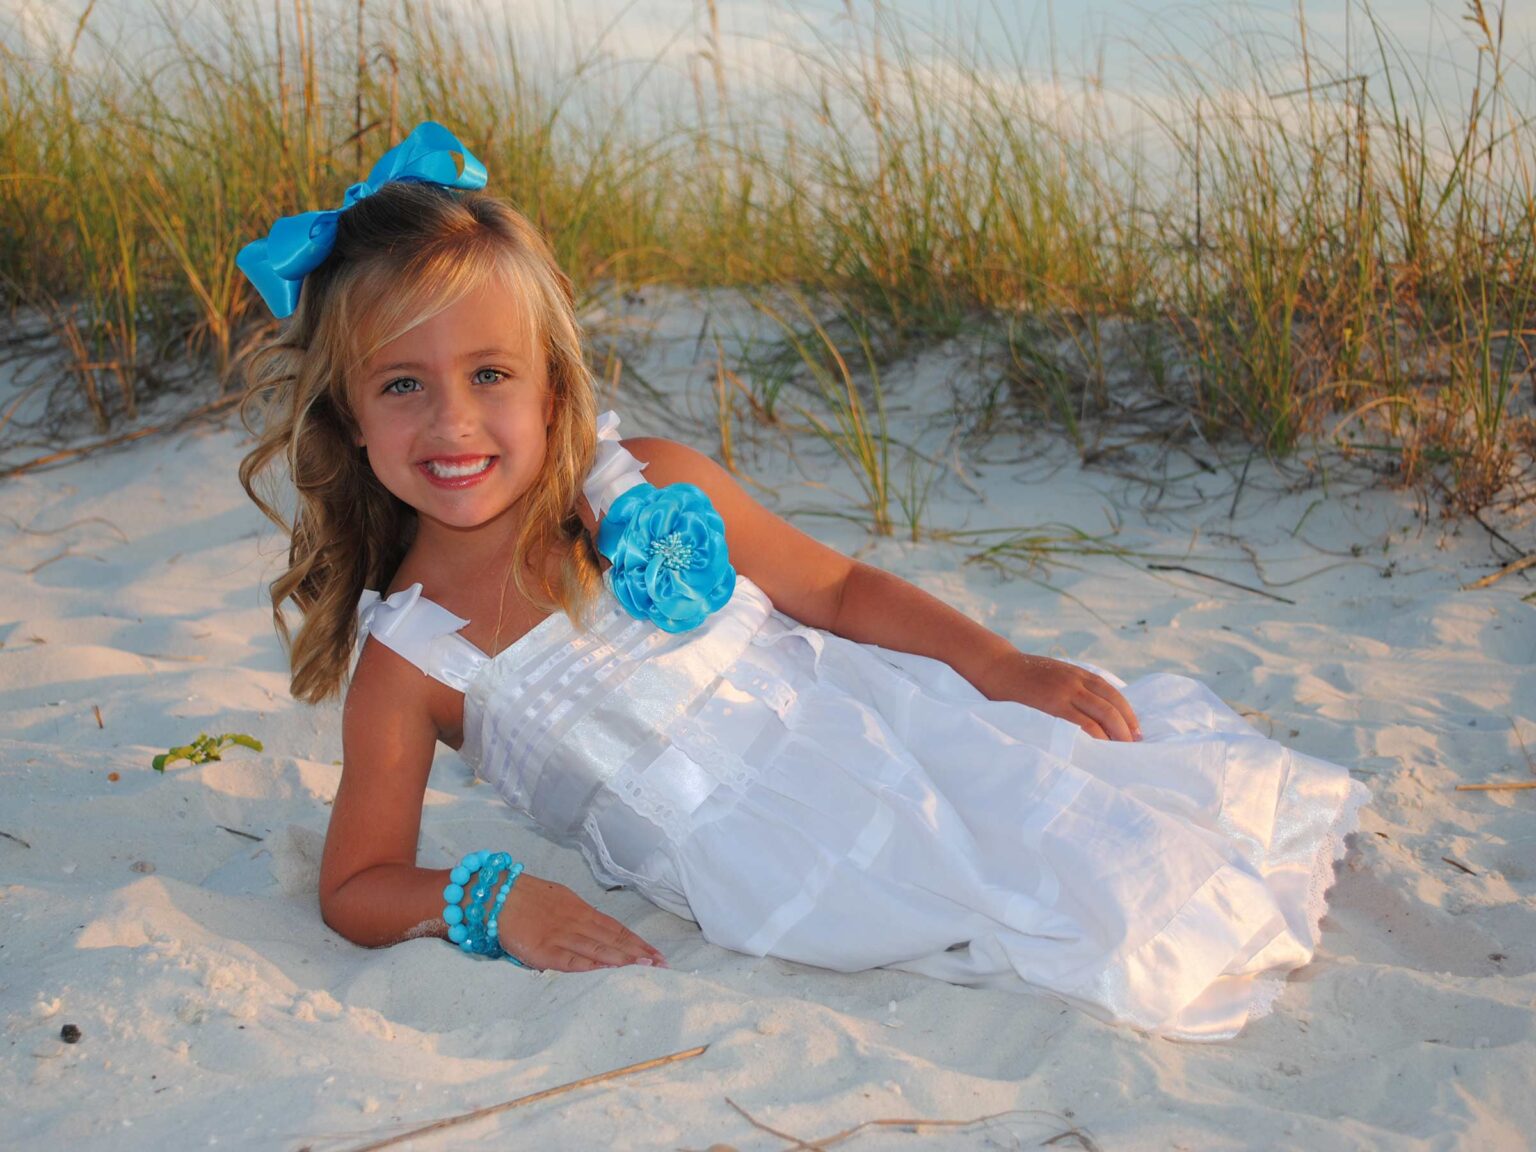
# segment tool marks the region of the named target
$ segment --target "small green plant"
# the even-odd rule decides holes
[[[180,760],[185,760],[194,765],[221,760],[221,750],[230,745],[239,745],[258,752],[263,750],[263,744],[251,735],[236,733],[226,733],[215,737],[201,732],[196,739],[188,745],[171,747],[167,753],[154,756],[152,763],[153,770],[164,772],[167,764]]]

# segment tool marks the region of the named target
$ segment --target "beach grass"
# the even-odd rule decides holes
[[[432,5],[366,0],[273,0],[269,7],[165,2],[156,52],[117,50],[94,2],[67,33],[5,48],[0,70],[0,297],[15,317],[39,317],[63,363],[40,415],[13,421],[6,435],[79,416],[104,431],[134,417],[174,363],[195,359],[225,388],[239,347],[268,321],[233,259],[279,215],[334,204],[380,152],[421,119],[447,122],[548,237],[581,291],[659,283],[791,292],[814,305],[782,322],[789,365],[766,377],[721,360],[720,401],[748,399],[741,418],[774,420],[786,378],[808,381],[803,417],[849,464],[877,532],[893,531],[893,498],[912,524],[922,501],[891,475],[878,376],[889,357],[958,338],[993,342],[1009,386],[987,403],[994,429],[1050,420],[1086,451],[1085,424],[1114,420],[1124,393],[1156,396],[1180,428],[1272,455],[1343,450],[1402,480],[1433,485],[1457,511],[1528,498],[1536,441],[1529,317],[1536,289],[1536,133],[1527,104],[1533,76],[1505,41],[1501,8],[1469,0],[1457,30],[1476,50],[1460,101],[1439,98],[1411,55],[1362,2],[1343,53],[1320,53],[1301,18],[1289,34],[1147,50],[1157,98],[1111,93],[1090,66],[1075,84],[1042,73],[1021,51],[850,2],[841,23],[740,52],[708,0],[685,53],[626,63],[610,29],[558,50],[486,8],[450,22]]]

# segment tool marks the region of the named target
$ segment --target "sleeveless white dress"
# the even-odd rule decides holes
[[[386,599],[364,594],[362,630],[464,695],[463,758],[511,804],[583,853],[600,882],[630,886],[661,907],[696,921],[707,940],[726,948],[845,971],[887,966],[964,984],[1053,993],[1099,1017],[1163,1036],[1195,1040],[1227,1039],[1269,1008],[1289,971],[1306,963],[1315,949],[1333,867],[1369,793],[1342,768],[1284,748],[1256,731],[1204,686],[1183,676],[1155,675],[1121,687],[1143,725],[1141,743],[1097,741],[1070,723],[1017,703],[989,701],[943,662],[844,640],[787,619],[751,581],[740,576],[732,600],[697,629],[676,635],[628,615],[608,591],[585,631],[557,612],[491,659],[456,634],[466,622],[421,596],[419,584]],[[599,517],[612,499],[615,475],[639,475],[608,415],[589,497]]]

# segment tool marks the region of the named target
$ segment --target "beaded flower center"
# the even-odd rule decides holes
[[[694,545],[683,539],[682,532],[673,532],[663,537],[655,538],[648,543],[651,556],[659,557],[662,566],[678,572],[686,570],[691,564],[694,553]]]

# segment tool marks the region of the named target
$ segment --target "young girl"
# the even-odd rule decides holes
[[[964,984],[1050,991],[1100,1016],[1168,1037],[1232,1037],[1313,954],[1332,865],[1367,793],[1342,770],[1264,740],[1201,684],[1165,674],[1124,686],[1076,665],[1027,654],[911,585],[824,547],[758,506],[722,468],[666,439],[618,439],[616,416],[598,420],[569,285],[529,222],[480,188],[485,171],[443,127],[427,123],[385,156],[338,210],[283,219],[239,263],[288,326],[248,360],[248,404],[261,409],[259,441],[240,469],[248,493],[291,534],[290,567],[271,587],[277,624],[290,598],[304,614],[290,645],[295,695],[316,702],[341,688],[359,636],[366,637],[345,695],[343,773],[331,816],[319,886],[325,922],[370,947],[430,932],[471,951],[562,971],[665,962],[655,949],[563,887],[528,875],[504,853],[471,851],[456,869],[418,867],[415,853],[433,747],[441,740],[556,839],[578,846],[601,881],[629,885],[727,948],[847,971],[884,965]],[[282,460],[298,495],[291,523],[255,491],[259,477]]]

